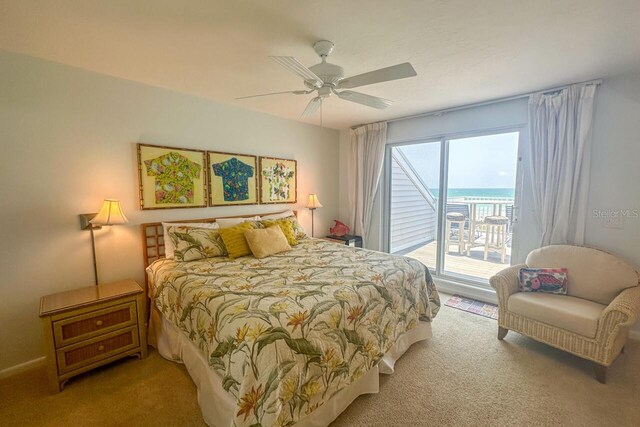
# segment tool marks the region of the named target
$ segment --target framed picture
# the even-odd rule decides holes
[[[258,172],[257,157],[252,155],[207,151],[209,182],[209,206],[221,206],[254,204],[258,204],[257,178]]]
[[[267,157],[259,157],[260,184],[260,203],[265,204],[272,204],[293,203],[297,203],[297,164],[296,160],[292,160]]]
[[[137,144],[139,176],[140,206],[142,210],[155,209],[207,207],[207,180],[205,151],[143,144]]]

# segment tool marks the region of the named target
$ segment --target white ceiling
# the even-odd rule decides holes
[[[0,48],[51,60],[102,73],[196,95],[291,119],[319,124],[319,116],[303,120],[299,117],[311,96],[282,95],[235,102],[237,96],[304,88],[300,79],[267,58],[271,55],[293,56],[309,67],[319,61],[311,46],[318,39],[329,39],[337,45],[329,60],[342,66],[348,76],[410,60],[419,75],[413,78],[359,88],[358,91],[395,100],[393,107],[380,111],[331,97],[324,106],[324,126],[340,129],[354,125],[497,98],[573,82],[640,70],[640,0],[334,0],[224,1],[202,0],[0,0]]]

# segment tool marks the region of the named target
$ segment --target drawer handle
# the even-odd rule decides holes
[[[97,320],[96,322],[96,326],[99,327],[101,327],[103,325],[103,321],[101,320]]]
[[[98,351],[104,351],[105,348],[104,345],[99,345],[98,347]]]

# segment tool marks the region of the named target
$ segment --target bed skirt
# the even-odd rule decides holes
[[[153,307],[150,320],[148,339],[150,344],[157,349],[160,355],[166,359],[184,364],[197,388],[197,398],[205,423],[212,427],[227,427],[233,424],[236,407],[235,398],[222,388],[222,379],[208,364],[205,355],[174,325],[165,319],[159,311]],[[431,322],[420,322],[417,326],[400,337],[394,346],[383,357],[377,365],[361,378],[338,393],[308,416],[304,417],[295,424],[296,427],[326,427],[333,421],[360,395],[379,392],[379,374],[393,374],[395,363],[413,343],[432,337]]]

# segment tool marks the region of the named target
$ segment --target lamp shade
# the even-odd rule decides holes
[[[308,195],[308,200],[307,205],[306,207],[310,209],[314,209],[322,207],[322,205],[319,201],[317,195],[318,194],[313,193]]]
[[[95,217],[92,218],[90,222],[95,225],[113,225],[124,224],[128,222],[128,221],[123,212],[119,201],[114,199],[105,199],[100,210]]]

